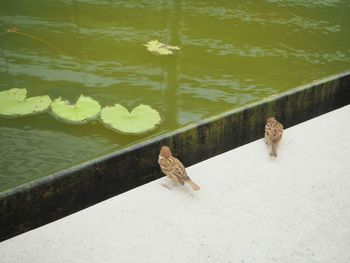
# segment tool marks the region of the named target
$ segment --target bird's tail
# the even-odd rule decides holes
[[[187,183],[191,186],[193,190],[200,190],[200,187],[192,181],[190,180],[188,180]]]
[[[277,157],[277,144],[276,144],[272,142],[270,142],[268,146],[269,146],[269,152],[270,156],[274,156]]]

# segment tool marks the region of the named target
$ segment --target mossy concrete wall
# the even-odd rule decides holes
[[[63,217],[94,204],[158,178],[162,176],[157,163],[159,150],[162,145],[169,145],[173,150],[174,154],[181,159],[186,167],[262,137],[266,118],[273,115],[283,123],[286,128],[312,118],[350,103],[350,72],[304,86],[293,89],[287,92],[247,106],[242,108],[236,109],[167,134],[109,155],[27,184],[0,194],[0,241],[11,237]]]

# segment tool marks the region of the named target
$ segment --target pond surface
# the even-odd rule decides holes
[[[69,125],[54,119],[46,113],[34,116],[17,118],[0,118],[0,192],[7,189],[150,138],[231,109],[289,89],[305,83],[350,69],[350,2],[346,0],[296,1],[281,0],[253,1],[198,1],[158,1],[48,0],[0,0],[0,90],[15,88],[27,88],[28,96],[49,95],[54,99],[60,96],[73,102],[82,94],[96,99],[104,106],[120,103],[130,110],[140,104],[147,104],[159,111],[164,121],[157,130],[140,136],[122,135],[108,129],[97,121],[84,125]],[[143,44],[153,39],[182,48],[173,56],[156,56],[147,51]],[[6,33],[8,28],[18,27],[22,34]]]

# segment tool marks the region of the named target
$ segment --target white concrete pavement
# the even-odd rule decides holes
[[[166,177],[127,192],[55,222],[0,243],[0,263],[34,263],[131,262],[236,262],[240,263],[257,262],[305,262],[350,263],[350,105],[286,130],[279,151],[279,156],[275,158],[268,157],[268,150],[262,139],[187,168],[191,178],[203,188],[195,193],[188,187],[174,186]],[[162,187],[163,183],[170,185],[172,190]]]

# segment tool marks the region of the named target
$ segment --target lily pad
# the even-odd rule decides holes
[[[33,114],[40,113],[44,111],[49,107],[51,103],[51,99],[48,95],[26,98],[27,90],[23,89],[13,88],[13,89],[2,91],[0,93],[0,115],[9,116],[21,116]]]
[[[168,45],[162,43],[157,40],[154,40],[150,41],[145,44],[144,44],[150,52],[161,55],[170,55],[174,54],[174,50],[179,50],[180,48],[176,46],[172,46]]]
[[[118,131],[122,133],[133,134],[140,134],[151,130],[161,123],[161,118],[159,112],[147,105],[142,104],[133,109],[130,113],[126,108],[119,104],[115,104],[114,106],[108,106],[103,108],[101,112],[101,120],[109,127]]]
[[[82,124],[87,122],[97,117],[101,109],[101,105],[96,101],[92,98],[81,95],[78,99],[76,103],[72,105],[67,101],[60,98],[53,101],[51,105],[51,111],[55,117],[65,122],[76,124]]]

